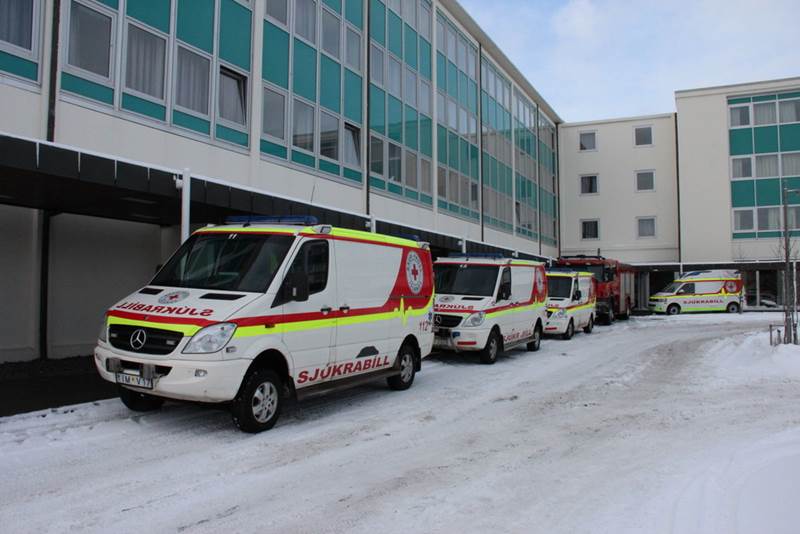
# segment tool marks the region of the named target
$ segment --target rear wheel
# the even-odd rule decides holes
[[[740,305],[739,304],[735,302],[730,302],[725,310],[729,313],[739,313],[740,309]]]
[[[139,412],[147,412],[159,409],[163,404],[165,400],[162,398],[135,391],[118,385],[118,393],[121,400],[128,409]]]
[[[278,420],[282,406],[282,396],[283,382],[276,372],[270,369],[261,368],[250,371],[246,377],[239,393],[232,403],[231,412],[234,423],[240,430],[250,433],[262,432],[273,427]]]
[[[399,366],[400,370],[399,374],[387,378],[387,383],[390,388],[394,390],[405,390],[411,387],[414,380],[415,374],[414,358],[415,354],[413,348],[405,343],[401,348],[398,354]]]
[[[677,304],[670,304],[667,308],[666,312],[668,316],[669,315],[677,315],[680,313],[681,309],[679,305]]]
[[[606,318],[606,323],[607,325],[611,325],[615,322],[616,318],[615,314],[614,313],[613,306],[609,306],[609,309]]]
[[[480,353],[480,359],[481,363],[490,365],[496,363],[498,355],[500,351],[500,337],[496,330],[493,330],[490,334],[485,347]]]
[[[572,319],[571,318],[567,328],[567,329],[563,335],[561,336],[565,340],[569,340],[573,337],[575,330],[574,323]]]
[[[533,339],[527,343],[526,347],[528,351],[535,352],[539,350],[541,345],[542,332],[541,325],[537,324],[534,329]]]
[[[593,316],[590,316],[589,322],[587,324],[583,329],[584,333],[589,334],[593,331],[594,324],[594,320]]]

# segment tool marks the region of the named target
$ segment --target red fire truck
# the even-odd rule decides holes
[[[596,310],[597,316],[607,324],[613,323],[616,317],[628,317],[635,301],[634,296],[635,276],[633,267],[613,259],[609,259],[601,256],[580,255],[564,256],[558,259],[556,265],[593,273],[597,283],[597,299]]]

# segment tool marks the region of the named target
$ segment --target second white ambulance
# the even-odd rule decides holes
[[[689,312],[706,312],[717,311],[733,313],[738,313],[742,307],[742,294],[743,284],[739,273],[735,271],[715,270],[697,271],[684,274],[670,284],[661,291],[651,296],[649,300],[649,307],[652,312],[673,315]]]
[[[482,363],[493,364],[501,352],[519,345],[526,344],[529,351],[539,350],[545,320],[547,289],[543,263],[525,260],[463,256],[438,259],[434,265],[436,297],[434,312],[435,347],[443,350],[462,351],[478,351]]]
[[[114,305],[107,313],[94,354],[97,369],[104,379],[118,384],[121,399],[131,410],[146,411],[158,408],[166,398],[206,402],[229,402],[235,424],[244,431],[257,432],[273,427],[287,396],[303,397],[384,377],[392,389],[407,389],[432,347],[433,272],[431,256],[426,244],[402,238],[313,224],[287,225],[263,220],[201,229],[188,239],[148,285]]]
[[[582,328],[584,332],[588,334],[592,332],[595,322],[596,294],[595,281],[592,273],[588,272],[562,271],[555,270],[547,272],[548,292],[546,334],[551,335],[561,335],[563,339],[571,339],[577,329]]]

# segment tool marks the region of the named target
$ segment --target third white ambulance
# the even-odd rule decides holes
[[[742,300],[742,279],[737,271],[711,270],[707,271],[696,271],[684,274],[649,299],[649,307],[651,311],[671,315],[688,312],[726,311],[730,313],[737,313],[741,310]]]
[[[571,339],[577,329],[582,328],[584,332],[588,334],[592,332],[595,320],[596,294],[595,281],[592,273],[566,270],[547,271],[548,294],[547,311],[547,320],[544,332],[549,335],[560,335],[565,339]]]
[[[463,256],[438,259],[434,265],[436,297],[434,316],[435,348],[457,351],[479,351],[482,363],[494,364],[500,352],[525,343],[529,351],[539,350],[545,319],[545,304],[547,297],[544,264],[525,260]]]

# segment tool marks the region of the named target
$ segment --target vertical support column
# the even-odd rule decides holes
[[[181,182],[181,235],[180,233],[181,243],[185,242],[189,237],[190,233],[191,209],[191,173],[187,167],[183,172]]]
[[[756,287],[756,305],[757,307],[761,305],[760,288],[760,271],[756,269],[755,273]]]
[[[40,253],[39,255],[40,261],[39,308],[39,360],[48,360],[48,326],[49,304],[49,263],[51,219],[52,213],[48,210],[42,210],[40,213]]]

